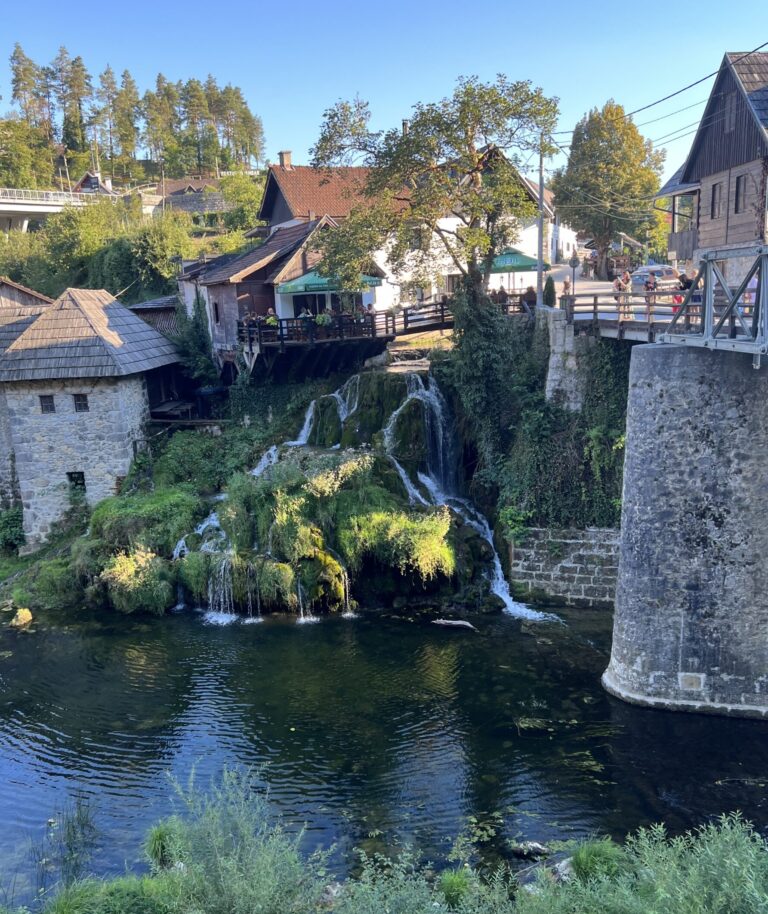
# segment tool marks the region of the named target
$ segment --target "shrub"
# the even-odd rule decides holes
[[[168,869],[176,863],[178,859],[179,821],[171,818],[162,821],[153,826],[148,833],[145,840],[145,851],[152,865],[157,869]]]
[[[311,914],[322,909],[321,900],[326,880],[323,857],[315,855],[305,860],[298,850],[303,835],[287,836],[279,825],[270,824],[269,808],[252,775],[225,771],[221,782],[207,794],[200,793],[193,785],[178,791],[185,814],[184,819],[176,820],[178,857],[184,868],[184,875],[178,882],[179,894],[176,911],[210,914],[249,914],[257,911],[261,914]]]
[[[768,848],[764,839],[737,815],[729,815],[692,833],[670,839],[662,825],[644,829],[628,839],[625,850],[626,864],[611,875],[599,873],[585,880],[578,878],[560,886],[542,878],[535,894],[520,892],[516,910],[521,914],[613,914],[617,912],[665,914],[721,914],[735,912],[742,914],[764,914],[768,897]]]
[[[44,609],[53,609],[61,607],[73,607],[82,602],[84,597],[83,590],[72,563],[67,559],[60,558],[44,562],[40,564],[34,583],[34,604]]]
[[[140,878],[129,876],[102,882],[93,879],[84,881],[64,889],[55,899],[44,907],[44,914],[171,914],[175,909],[167,881],[148,877]]]
[[[129,614],[142,611],[160,615],[174,603],[174,592],[171,576],[166,563],[152,552],[139,546],[135,551],[130,553],[120,552],[111,559],[100,576],[107,587],[109,599],[116,610]]]
[[[16,551],[20,545],[24,545],[25,539],[23,529],[23,515],[22,508],[19,506],[10,508],[0,512],[0,553],[10,554]]]
[[[155,492],[124,497],[116,496],[104,500],[94,508],[91,520],[92,536],[103,539],[109,550],[127,550],[139,542],[153,551],[170,555],[175,545],[181,537],[192,530],[202,513],[202,504],[200,499],[186,490],[180,489],[162,489]]]
[[[402,573],[414,572],[426,581],[440,575],[451,576],[455,570],[455,555],[447,537],[451,526],[451,516],[448,509],[444,508],[426,514],[408,513],[399,511],[375,512],[351,517],[348,524],[339,531],[339,539],[342,551],[350,567],[358,568],[363,557],[368,554],[383,564],[397,569]]]
[[[555,285],[552,275],[547,277],[544,285],[543,294],[543,304],[551,308],[555,308],[557,301]]]
[[[189,552],[182,560],[180,566],[180,580],[199,604],[206,599],[207,594],[210,565],[209,555],[201,552]]]
[[[592,878],[605,877],[615,877],[626,865],[627,861],[625,852],[623,848],[608,838],[586,841],[579,845],[572,857],[572,863],[574,872],[578,878],[584,881]]]
[[[202,494],[217,492],[222,483],[221,452],[221,441],[207,433],[196,431],[178,431],[171,437],[162,453],[154,463],[153,475],[157,486],[174,486],[181,483],[191,484]]]
[[[452,908],[456,908],[461,900],[468,893],[471,883],[471,875],[469,871],[465,869],[459,869],[457,870],[447,870],[442,873],[440,877],[439,884],[440,889],[448,905]]]

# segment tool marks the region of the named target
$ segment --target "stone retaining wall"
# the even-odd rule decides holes
[[[554,530],[531,527],[520,540],[510,547],[510,578],[515,594],[521,599],[557,602],[566,605],[593,607],[601,606],[612,607],[616,591],[619,553],[619,530],[593,527],[586,530]]]

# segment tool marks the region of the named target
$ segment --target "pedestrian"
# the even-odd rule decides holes
[[[501,306],[506,306],[508,301],[508,296],[506,291],[503,285],[501,285],[498,291],[497,296],[497,301]]]
[[[652,304],[655,304],[658,287],[656,276],[653,271],[649,271],[646,279],[644,283],[644,287],[646,294],[646,321],[650,322],[651,316],[651,308]]]
[[[536,306],[537,302],[537,295],[535,290],[532,285],[529,285],[522,297],[522,300],[529,310],[533,310]]]

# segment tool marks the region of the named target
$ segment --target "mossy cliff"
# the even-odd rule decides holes
[[[94,509],[89,532],[60,550],[54,561],[40,562],[17,584],[27,605],[40,608],[87,604],[127,613],[141,611],[161,613],[173,606],[181,595],[188,604],[255,614],[274,610],[300,612],[351,610],[356,604],[441,613],[455,609],[499,609],[499,601],[488,592],[487,569],[493,550],[476,530],[448,507],[411,502],[392,457],[396,458],[414,484],[428,468],[424,403],[407,399],[408,377],[396,370],[358,375],[333,394],[321,394],[315,401],[312,426],[306,446],[275,445],[263,432],[234,427],[219,438],[196,432],[179,433],[148,463],[136,466],[126,494],[105,500]],[[283,426],[283,438],[293,438],[307,405],[297,400],[291,432]],[[259,474],[252,473],[270,444],[269,457]]]

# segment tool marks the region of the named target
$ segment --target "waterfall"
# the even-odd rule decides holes
[[[205,614],[205,620],[210,623],[219,624],[227,624],[236,620],[233,595],[233,572],[232,565],[233,555],[231,551],[213,553],[211,563],[208,581],[208,610]]]
[[[279,454],[277,445],[272,445],[262,456],[254,468],[249,473],[255,478],[261,477],[267,469],[278,461]]]
[[[297,582],[297,593],[299,608],[299,617],[296,621],[301,624],[314,623],[319,621],[319,617],[313,616],[309,607],[305,610],[304,603],[304,598],[303,591],[300,580],[297,575],[296,584]]]
[[[284,443],[288,446],[293,447],[305,446],[308,442],[314,425],[315,418],[316,400],[313,400],[309,405],[305,414],[304,422],[300,431],[298,438]]]
[[[343,426],[344,421],[357,409],[359,401],[359,395],[360,377],[357,373],[347,380],[344,385],[330,395],[335,401],[340,422]]]
[[[492,552],[493,560],[490,581],[491,591],[503,601],[506,613],[522,618],[541,620],[551,618],[548,614],[538,612],[514,600],[511,594],[493,538],[493,533],[487,520],[469,501],[458,494],[458,450],[451,424],[447,404],[434,378],[429,375],[426,386],[419,374],[409,373],[406,377],[406,398],[392,414],[384,431],[385,450],[395,466],[404,484],[411,504],[446,506],[453,510],[486,540]],[[426,500],[394,456],[394,437],[398,417],[412,400],[419,400],[424,406],[424,424],[427,447],[427,473],[419,473],[418,478],[430,498]]]

